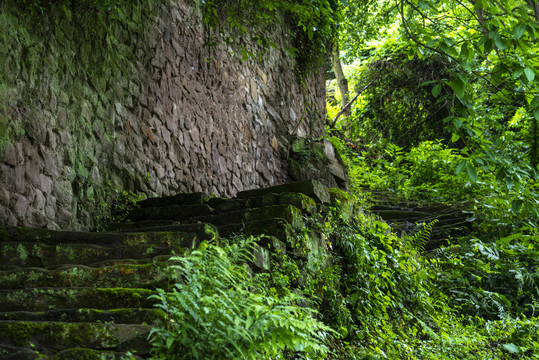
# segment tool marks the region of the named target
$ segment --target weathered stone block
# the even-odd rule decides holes
[[[311,197],[317,201],[317,202],[326,204],[330,203],[330,196],[326,187],[317,181],[315,180],[308,180],[306,181],[284,184],[266,188],[249,190],[240,192],[237,194],[238,198],[246,198],[250,197],[261,196],[267,193],[301,193]]]

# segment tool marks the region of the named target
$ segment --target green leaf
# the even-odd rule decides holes
[[[514,27],[512,33],[514,39],[520,39],[523,35],[526,29],[526,27],[524,24],[520,23]]]
[[[456,171],[456,173],[457,175],[461,173],[465,166],[468,164],[466,160],[462,160],[458,165]]]
[[[489,54],[492,51],[493,47],[493,43],[492,39],[488,38],[485,43],[484,45],[484,49],[485,55]]]
[[[483,0],[477,0],[474,4],[473,8],[475,9],[473,10],[476,10],[484,8]]]
[[[432,94],[435,98],[439,96],[440,93],[442,88],[441,85],[442,84],[438,84],[434,86],[432,90],[431,89]]]
[[[513,354],[517,354],[521,352],[520,351],[519,347],[512,343],[507,343],[509,344],[503,344],[503,348],[509,352]]]
[[[508,44],[507,40],[498,36],[499,37],[494,38],[494,41],[499,50],[503,50],[507,48]]]
[[[428,80],[430,81],[421,82],[423,83],[419,84],[419,88],[420,87],[436,83],[438,81],[434,80]]]
[[[506,186],[508,190],[511,190],[514,184],[513,179],[510,177],[506,177],[505,182]]]
[[[466,70],[469,72],[473,71],[472,70],[471,65],[467,62],[461,62],[461,66]]]
[[[453,80],[453,81],[449,83],[449,86],[454,90],[456,94],[459,98],[463,98],[464,94],[465,85],[459,77],[458,77]]]
[[[453,124],[457,130],[458,129],[462,126],[462,120],[456,117],[455,117],[451,119]]]
[[[472,182],[476,182],[478,178],[477,172],[475,168],[471,163],[467,163],[467,172],[469,177]]]
[[[468,46],[467,42],[464,42],[461,46],[460,53],[460,57],[467,57],[469,53],[468,52]]]
[[[422,10],[428,10],[429,8],[429,4],[428,2],[423,0],[419,0],[418,3],[419,8]]]
[[[539,108],[535,110],[534,115],[535,118],[538,122],[539,120]]]
[[[452,136],[451,141],[454,142],[458,141],[460,139],[460,135],[456,133],[452,133]]]
[[[169,349],[171,348],[174,343],[175,339],[174,337],[168,337],[166,340],[166,348]]]
[[[527,66],[524,70],[525,75],[529,82],[532,82],[535,78],[535,74],[534,70],[528,67]]]
[[[524,68],[517,68],[513,73],[512,75],[513,79],[517,79],[523,74],[524,70]]]

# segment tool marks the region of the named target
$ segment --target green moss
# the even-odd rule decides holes
[[[342,202],[350,201],[354,201],[355,199],[354,197],[347,192],[342,190],[338,188],[328,188],[328,191],[330,194],[333,203],[336,199]]]
[[[0,323],[0,337],[9,343],[20,347],[29,346],[32,344],[38,344],[42,347],[49,347],[52,345],[55,349],[79,347],[83,345],[111,348],[119,344],[119,340],[113,331],[113,328],[102,324],[76,323],[46,322],[10,322],[6,323]]]
[[[317,210],[316,202],[310,197],[304,194],[300,193],[285,193],[280,196],[280,204],[288,204],[292,205],[301,210],[309,214],[314,214]]]
[[[69,246],[61,245],[57,245],[55,248],[57,256],[62,257],[71,261],[74,261],[80,254],[75,253],[73,247]]]
[[[74,359],[81,360],[127,360],[132,358],[126,355],[121,357],[118,353],[109,351],[89,349],[85,348],[74,348],[62,352],[49,357],[50,360],[70,360]]]
[[[9,339],[13,345],[22,347],[29,345],[32,338],[34,334],[44,332],[48,324],[37,322],[19,322],[14,324],[8,323],[0,324],[0,338],[7,340]]]
[[[340,189],[336,188],[328,188],[331,198],[331,206],[334,208],[338,215],[346,221],[353,217],[357,202],[356,198],[348,193]]]

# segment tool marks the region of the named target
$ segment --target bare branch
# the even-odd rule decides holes
[[[372,85],[378,78],[374,78],[376,79],[371,80],[368,84],[358,91],[358,92],[354,97],[354,98],[347,103],[332,120],[330,128],[334,128],[338,119],[351,105],[359,96],[359,95]]]

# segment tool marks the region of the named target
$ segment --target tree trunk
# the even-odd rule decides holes
[[[342,108],[344,109],[343,114],[347,117],[350,113],[350,108],[344,108],[347,103],[349,102],[348,97],[348,82],[343,72],[339,52],[338,44],[334,44],[332,50],[332,60],[333,68],[339,88],[342,100]]]

